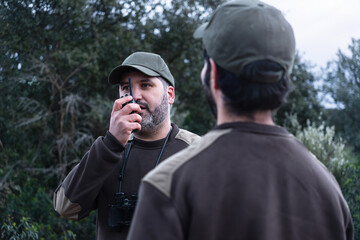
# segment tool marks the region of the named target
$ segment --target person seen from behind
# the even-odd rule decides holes
[[[196,239],[219,240],[225,239],[250,240],[349,240],[353,238],[353,225],[349,208],[335,179],[325,166],[300,142],[285,129],[275,124],[272,118],[273,112],[284,104],[291,89],[290,77],[295,55],[295,40],[293,30],[280,11],[272,6],[258,0],[237,0],[225,2],[216,9],[208,22],[199,27],[194,33],[194,37],[202,40],[204,48],[204,66],[201,73],[201,80],[206,95],[217,120],[217,125],[197,142],[174,155],[144,177],[140,187],[139,200],[129,234],[128,240],[183,239]]]

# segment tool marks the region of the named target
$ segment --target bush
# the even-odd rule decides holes
[[[13,217],[9,215],[4,222],[1,227],[1,239],[6,240],[35,240],[39,239],[38,231],[36,226],[30,223],[30,219],[23,217],[20,219],[20,223],[16,223],[13,218]]]
[[[333,174],[339,180],[340,173],[345,163],[351,162],[350,154],[349,150],[345,148],[345,142],[341,139],[335,139],[335,128],[327,126],[323,123],[317,126],[316,124],[308,122],[306,127],[302,130],[297,130],[296,136]]]
[[[8,240],[28,239],[59,240],[82,239],[95,239],[95,232],[96,228],[95,219],[95,211],[88,217],[80,222],[71,221],[63,218],[58,215],[53,208],[52,197],[53,192],[48,190],[44,185],[40,183],[41,176],[29,176],[23,184],[19,184],[16,188],[13,188],[13,192],[6,195],[5,204],[5,210],[0,217],[5,220],[1,227],[1,239]]]
[[[349,165],[344,166],[341,173],[340,178],[340,183],[345,199],[346,199],[353,217],[355,235],[354,240],[360,240],[360,165],[351,164],[347,164]]]

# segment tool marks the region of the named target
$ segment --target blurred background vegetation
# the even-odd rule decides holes
[[[107,79],[108,73],[134,51],[148,51],[160,54],[167,62],[176,80],[176,101],[172,111],[172,120],[180,126],[202,135],[213,127],[215,122],[203,96],[199,77],[203,62],[201,42],[193,39],[192,34],[195,29],[221,1],[217,0],[204,1],[194,0],[187,1],[175,0],[170,1],[120,0],[5,0],[0,2],[0,174],[0,217],[1,239],[94,239],[96,213],[79,222],[73,222],[63,219],[52,208],[52,193],[74,165],[78,162],[97,136],[104,135],[107,129],[112,105],[118,94],[117,88],[108,84]],[[346,55],[339,51],[337,59],[333,61],[320,73],[314,73],[314,67],[297,55],[292,79],[295,89],[289,97],[289,102],[274,115],[277,124],[284,126],[297,137],[325,164],[338,180],[352,213],[355,227],[355,240],[360,240],[360,43],[360,39],[352,39],[351,54]],[[326,108],[321,95],[332,98],[336,107]]]

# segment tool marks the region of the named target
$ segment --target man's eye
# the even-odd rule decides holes
[[[126,91],[130,88],[127,86],[123,86],[122,89],[124,91]]]
[[[142,84],[141,86],[144,88],[150,87],[150,84]]]

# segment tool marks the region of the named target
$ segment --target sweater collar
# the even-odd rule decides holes
[[[284,135],[288,136],[291,135],[287,130],[281,127],[276,125],[272,125],[260,124],[252,122],[233,122],[229,123],[225,123],[214,127],[213,130],[229,129],[233,129],[237,131],[248,132],[258,133],[263,134],[280,135]]]
[[[134,137],[132,140],[133,142],[134,140],[134,146],[137,146],[145,148],[161,148],[164,143],[166,137],[155,141],[146,141],[138,139]],[[172,127],[171,133],[167,143],[168,144],[173,141],[176,135],[179,131],[179,129],[177,125],[173,123],[171,123],[171,127]]]

